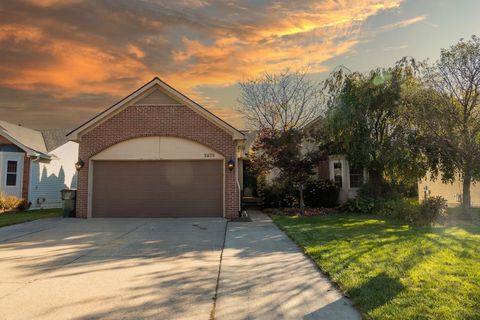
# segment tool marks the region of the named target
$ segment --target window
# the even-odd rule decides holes
[[[350,175],[350,188],[360,188],[364,182],[363,175],[363,169],[357,168],[350,168],[349,177]]]
[[[17,161],[7,161],[7,165],[6,184],[8,186],[16,186],[17,182]]]
[[[333,167],[333,171],[334,181],[339,188],[342,188],[343,185],[342,164],[341,162],[334,162]]]

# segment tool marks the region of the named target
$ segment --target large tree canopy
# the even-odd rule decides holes
[[[325,88],[328,98],[328,108],[326,126],[327,135],[330,139],[329,144],[335,146],[336,150],[330,150],[330,152],[345,153],[351,163],[357,166],[362,166],[368,169],[372,180],[380,186],[385,179],[412,182],[424,174],[425,168],[416,141],[416,135],[411,118],[406,116],[409,112],[410,103],[404,97],[404,93],[409,91],[411,87],[420,85],[416,75],[416,66],[414,60],[404,59],[397,63],[394,67],[386,69],[376,69],[368,73],[350,72],[340,69],[332,73],[330,77],[325,83]]]
[[[442,49],[440,57],[435,63],[424,68],[423,79],[428,89],[417,92],[415,99],[417,123],[423,138],[423,150],[428,160],[429,167],[434,176],[440,175],[444,182],[460,179],[463,181],[463,194],[462,201],[464,209],[471,206],[470,187],[471,183],[480,180],[480,38],[473,36],[469,41],[462,40],[448,49]]]

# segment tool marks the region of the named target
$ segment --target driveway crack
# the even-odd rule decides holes
[[[211,320],[215,320],[216,302],[217,302],[219,285],[220,279],[223,256],[225,246],[227,230],[228,230],[228,225],[229,221],[227,219],[225,226],[224,234],[223,239],[222,249],[221,249],[219,265],[218,270],[217,279],[215,288],[215,292],[213,298],[213,304],[209,319]]]

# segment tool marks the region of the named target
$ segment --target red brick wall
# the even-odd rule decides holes
[[[30,170],[30,158],[25,156],[24,159],[23,169],[22,184],[22,198],[28,200],[29,182],[30,182],[29,178]],[[0,137],[0,143],[3,144],[15,144],[3,136],[1,134]]]
[[[208,146],[224,156],[227,160],[235,157],[235,146],[231,135],[187,107],[181,106],[130,106],[82,136],[79,146],[79,158],[85,162],[84,168],[79,172],[78,179],[77,204],[77,217],[87,217],[88,193],[88,162],[91,157],[103,150],[115,144],[135,137],[154,136],[173,136],[192,140]],[[235,170],[230,171],[225,167],[225,217],[234,218],[238,216],[239,207],[238,200],[238,190],[235,180]]]
[[[28,198],[29,186],[30,178],[29,180],[30,172],[30,158],[28,157],[24,157],[23,171],[22,190],[22,198],[26,200],[30,200]]]
[[[0,135],[0,144],[13,144],[11,141],[4,137],[5,136]]]

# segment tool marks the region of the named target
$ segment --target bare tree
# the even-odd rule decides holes
[[[462,39],[456,44],[448,49],[442,49],[440,59],[425,70],[425,81],[430,90],[431,98],[423,106],[420,113],[423,117],[419,123],[425,128],[427,144],[426,152],[433,173],[441,174],[443,182],[452,181],[460,177],[463,182],[462,205],[465,214],[471,205],[470,187],[472,182],[480,181],[480,42],[480,37],[472,36],[470,40],[466,41]]]
[[[294,71],[286,70],[278,74],[272,74],[266,73],[259,78],[240,83],[242,91],[239,100],[240,110],[245,116],[250,127],[259,131],[253,147],[255,151],[250,158],[253,167],[259,172],[265,173],[275,168],[280,174],[279,178],[283,183],[292,184],[298,188],[300,210],[304,213],[303,187],[306,181],[313,173],[313,168],[317,162],[318,149],[311,151],[304,150],[307,136],[304,126],[321,115],[324,101],[320,85],[308,79],[306,71]]]
[[[239,110],[244,114],[249,125],[255,130],[267,129],[284,132],[294,128],[301,128],[322,114],[322,107],[324,100],[323,94],[318,84],[307,78],[307,70],[301,71],[292,71],[288,69],[280,73],[276,74],[265,73],[262,77],[245,81],[239,84],[242,90],[239,100]]]

